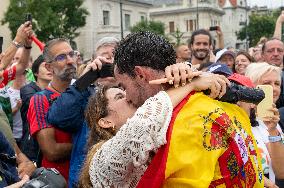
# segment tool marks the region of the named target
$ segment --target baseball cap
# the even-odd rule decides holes
[[[233,74],[232,70],[225,64],[219,63],[214,63],[208,67],[207,72],[213,73],[215,74],[219,74],[223,75],[227,77]]]
[[[251,78],[246,77],[246,76],[235,73],[231,75],[227,78],[231,81],[233,81],[237,83],[238,84],[248,87],[253,88],[255,87],[253,83],[250,79]]]
[[[215,63],[219,61],[220,60],[222,56],[227,55],[231,55],[234,59],[235,57],[235,53],[231,51],[226,49],[223,49],[219,51],[216,53]]]

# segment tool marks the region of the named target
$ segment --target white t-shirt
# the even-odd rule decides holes
[[[271,160],[267,147],[267,145],[269,142],[268,138],[269,134],[267,126],[266,126],[262,120],[258,119],[257,120],[259,124],[260,125],[256,127],[252,127],[252,131],[254,136],[256,140],[260,155],[261,155],[261,161],[264,174],[269,174],[269,179],[274,182],[275,182],[275,175],[273,171],[272,166]],[[277,129],[282,136],[283,138],[283,133],[278,123],[277,125]]]
[[[13,116],[13,134],[14,138],[21,138],[22,136],[22,130],[23,128],[21,114],[19,109]],[[14,89],[11,87],[7,90],[10,98],[11,106],[12,108],[16,107],[17,104],[17,100],[20,100],[20,90]]]

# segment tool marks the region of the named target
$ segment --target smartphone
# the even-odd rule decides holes
[[[32,14],[31,13],[27,13],[25,18],[25,22],[30,21],[31,24],[32,22]]]
[[[269,116],[273,116],[273,112],[272,112],[268,110],[272,108],[273,100],[273,89],[271,85],[257,85],[257,88],[263,90],[265,94],[265,98],[257,105],[257,117],[263,120],[264,117]]]
[[[218,26],[212,26],[208,29],[211,31],[216,31],[218,28]]]

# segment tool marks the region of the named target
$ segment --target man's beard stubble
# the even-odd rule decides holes
[[[55,69],[55,74],[60,80],[65,81],[70,81],[74,78],[76,77],[76,67],[73,66],[73,65],[69,65],[71,66],[66,67],[62,70],[59,71]]]
[[[192,50],[192,56],[193,56],[197,59],[201,61],[202,61],[209,57],[209,50]],[[205,54],[204,58],[203,55],[201,58],[198,54],[198,52],[204,52]]]

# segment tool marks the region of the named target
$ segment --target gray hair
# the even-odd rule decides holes
[[[103,38],[99,40],[96,44],[96,48],[95,51],[96,51],[101,47],[105,46],[112,45],[116,46],[119,42],[119,40],[117,38],[113,37],[103,37]]]
[[[254,84],[257,84],[260,80],[263,75],[267,73],[273,72],[274,71],[278,73],[279,75],[278,79],[281,80],[281,70],[280,68],[273,65],[271,65],[265,62],[262,62],[258,63],[252,63],[248,65],[245,74],[245,76],[249,77]]]
[[[50,49],[55,45],[59,43],[65,42],[69,44],[70,44],[68,40],[63,38],[55,38],[57,39],[53,39],[47,42],[45,45],[43,52],[43,57],[45,61],[45,62],[50,63],[52,60],[53,62],[53,54],[51,54]]]

